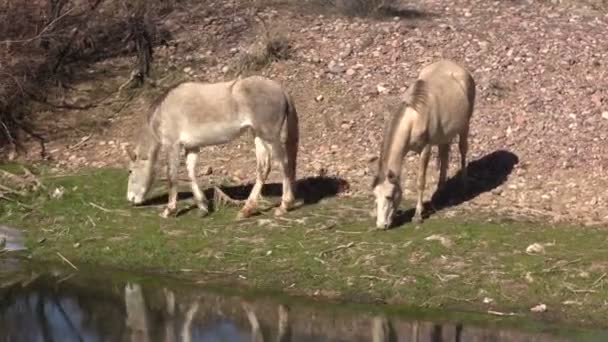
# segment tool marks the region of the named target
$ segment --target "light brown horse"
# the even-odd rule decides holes
[[[254,136],[257,163],[255,183],[248,198],[239,213],[239,217],[248,217],[255,208],[263,185],[267,178],[271,168],[271,156],[278,160],[283,172],[283,192],[281,204],[274,214],[281,215],[290,210],[295,199],[293,189],[296,176],[296,165],[299,137],[298,118],[295,106],[290,96],[279,83],[263,77],[254,76],[229,82],[213,83],[185,82],[171,89],[153,104],[134,150],[127,149],[131,161],[127,192],[127,199],[134,204],[141,204],[150,188],[154,175],[154,166],[161,146],[166,149],[169,196],[168,205],[161,216],[168,217],[176,212],[177,192],[177,172],[181,149],[185,148],[187,170],[196,204],[203,214],[208,214],[208,203],[197,182],[195,168],[200,147],[223,144],[231,141],[242,135],[244,131],[251,130]]]
[[[417,202],[413,222],[422,222],[423,203],[422,199],[426,181],[426,174],[432,145],[438,145],[439,179],[437,187],[441,188],[446,180],[449,158],[450,143],[457,134],[459,138],[459,144],[463,187],[466,187],[466,157],[468,146],[469,125],[475,103],[475,83],[469,71],[452,61],[441,60],[423,68],[414,84],[408,88],[401,106],[386,124],[377,174],[372,184],[377,206],[376,228],[387,229],[392,223],[394,214],[401,200],[402,193],[400,179],[403,158],[410,150],[420,155],[417,184]]]

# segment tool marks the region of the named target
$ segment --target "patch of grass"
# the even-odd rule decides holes
[[[604,326],[607,313],[608,233],[605,229],[520,223],[490,223],[482,217],[449,219],[433,216],[418,227],[411,223],[389,231],[369,231],[374,222],[366,215],[372,200],[365,198],[327,198],[316,204],[303,206],[280,218],[275,218],[270,211],[244,221],[234,221],[238,208],[224,207],[201,219],[195,209],[175,218],[163,219],[158,216],[162,207],[130,207],[125,200],[126,171],[113,169],[85,170],[78,174],[58,177],[45,172],[40,178],[47,190],[21,198],[19,202],[0,202],[4,208],[0,216],[0,222],[25,229],[32,259],[61,261],[58,252],[76,265],[105,265],[124,269],[174,273],[194,281],[244,283],[248,286],[357,302],[378,302],[485,312],[489,310],[541,318],[545,320]],[[544,253],[526,254],[526,247],[533,243],[544,244]],[[532,315],[528,309],[540,303],[547,304],[548,312]],[[57,187],[65,190],[61,199],[49,196]],[[181,208],[191,205],[190,199],[179,202]]]

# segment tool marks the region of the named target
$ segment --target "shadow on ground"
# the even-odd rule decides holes
[[[469,163],[467,167],[467,191],[463,193],[461,178],[462,171],[459,170],[454,176],[448,179],[444,187],[434,193],[430,200],[424,204],[423,218],[428,218],[433,214],[443,209],[461,204],[474,198],[481,194],[492,190],[505,182],[515,166],[519,161],[518,156],[511,152],[503,150],[497,150],[478,159]],[[411,221],[414,215],[415,209],[412,208],[398,214],[395,219],[393,227],[397,227]],[[434,188],[437,184],[430,184],[427,182],[426,189]]]
[[[420,19],[431,19],[439,15],[431,12],[419,10],[402,4],[385,4],[378,7],[377,1],[352,1],[330,2],[321,0],[311,1],[297,1],[274,0],[268,1],[261,7],[283,7],[297,13],[332,15],[341,15],[382,20],[395,18],[396,17],[409,20]]]
[[[304,205],[314,204],[325,198],[332,197],[346,190],[349,186],[347,181],[338,177],[317,176],[302,178],[296,181],[296,201]],[[253,187],[253,183],[243,185],[225,186],[218,187],[233,200],[238,201],[244,201],[249,195]],[[282,194],[282,183],[266,183],[262,190],[262,196],[267,197],[280,197]],[[165,205],[168,200],[168,195],[165,193],[147,200],[141,205],[146,206]],[[214,204],[212,199],[217,198],[214,194],[215,188],[210,188],[205,190],[205,195],[209,200],[212,207]],[[193,197],[192,192],[188,191],[178,192],[178,201],[186,200]],[[178,213],[181,215],[195,207],[191,207]]]

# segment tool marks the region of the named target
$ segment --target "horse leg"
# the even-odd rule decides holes
[[[244,206],[237,215],[237,219],[245,218],[250,216],[252,212],[257,206],[257,202],[260,196],[262,188],[269,174],[271,166],[271,156],[269,146],[263,142],[261,138],[257,137],[254,139],[256,151],[256,181],[246,201]]]
[[[462,133],[460,134],[459,139],[459,144],[461,167],[461,180],[463,193],[466,193],[467,189],[467,182],[468,178],[467,171],[467,164],[466,155],[468,151],[468,128]]]
[[[172,146],[168,146],[167,155],[167,168],[168,190],[168,202],[167,206],[161,215],[163,218],[167,218],[172,215],[176,213],[177,205],[177,175],[179,163],[179,159],[180,145],[176,144]]]
[[[440,190],[445,184],[447,176],[447,172],[449,165],[449,158],[450,144],[443,144],[438,146],[438,154],[439,174],[439,178],[437,186],[437,190]]]
[[[195,171],[198,158],[199,148],[193,148],[191,149],[186,149],[186,163],[189,179],[190,177],[192,191],[195,199],[196,204],[200,211],[203,216],[207,215],[209,211],[208,208],[208,202],[204,194],[199,187]]]
[[[430,155],[431,145],[426,145],[423,149],[420,155],[419,160],[419,166],[417,184],[417,192],[418,190],[417,203],[415,213],[413,218],[413,222],[418,223],[422,223],[423,201],[423,195],[425,187],[426,179],[426,173],[428,166]]]
[[[287,153],[286,154],[285,146],[279,143],[275,143],[272,147],[274,155],[279,162],[283,173],[283,191],[281,203],[279,207],[275,211],[275,216],[279,216],[284,214],[291,209],[295,201],[295,197],[293,192],[293,188],[295,181],[295,177],[294,170],[290,168],[290,164]]]

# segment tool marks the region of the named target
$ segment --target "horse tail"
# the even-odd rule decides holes
[[[287,105],[286,111],[285,134],[286,132],[285,141],[285,145],[287,156],[287,166],[289,174],[295,182],[296,176],[296,169],[299,140],[299,123],[297,111],[292,97],[287,93],[285,94]]]

